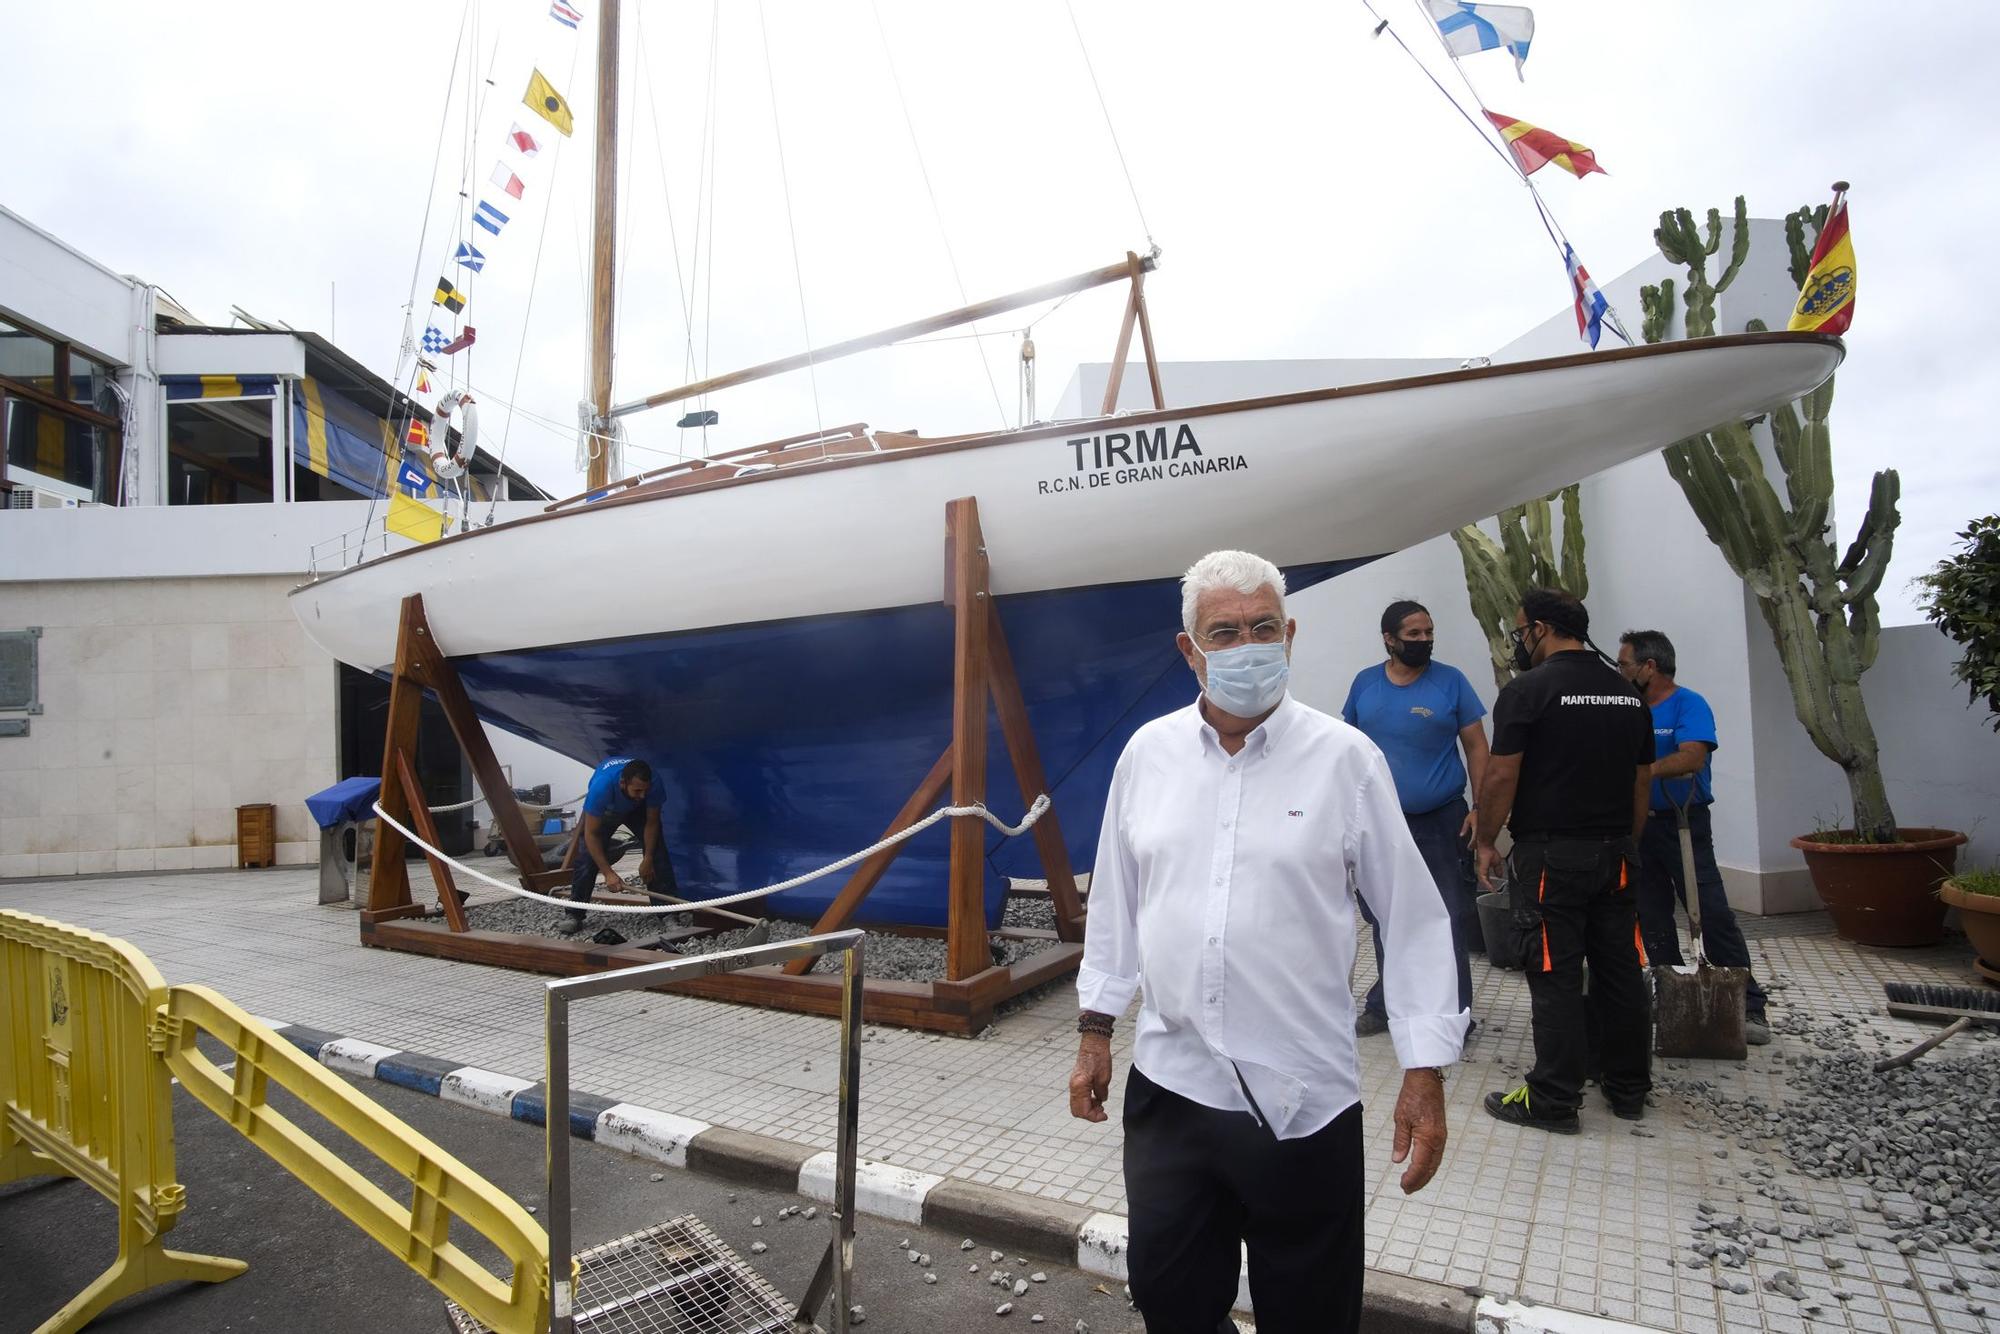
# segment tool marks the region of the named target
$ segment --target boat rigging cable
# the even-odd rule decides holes
[[[961,305],[971,304],[932,182],[882,19],[878,0],[871,0],[871,10],[892,83],[937,226]],[[983,348],[976,348],[976,353],[987,380],[1004,430],[1010,425],[990,362]],[[972,324],[975,339],[979,334],[978,321]]]
[[[823,442],[825,430],[816,377],[816,358],[808,320],[805,294],[789,180],[771,58],[767,19],[764,0],[759,0],[758,10],[763,40],[763,51],[772,115],[774,136],[776,143],[801,316],[802,334],[806,345],[807,365],[814,407],[816,428]]]
[[[1098,80],[1072,2],[1065,0],[1065,6],[1110,137],[1150,251],[1156,256],[1160,251],[1157,243],[1154,239],[1111,115]]]
[[[1018,825],[1010,825],[991,813],[983,803],[941,807],[919,821],[855,853],[820,868],[769,886],[710,899],[690,900],[684,903],[648,906],[590,902],[587,911],[640,915],[676,914],[716,909],[783,892],[843,869],[910,838],[944,818],[978,817],[1010,838],[1029,830],[1050,808],[1050,798],[1045,792],[1037,796]],[[503,882],[448,855],[388,814],[378,799],[371,807],[380,819],[432,857],[461,872],[513,896],[567,909],[580,906],[574,899],[559,899]]]

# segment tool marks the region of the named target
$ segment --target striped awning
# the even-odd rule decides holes
[[[273,375],[168,375],[160,378],[168,402],[205,399],[269,398],[276,394],[277,377]]]

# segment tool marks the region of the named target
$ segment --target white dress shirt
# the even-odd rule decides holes
[[[1195,704],[1149,723],[1127,745],[1114,772],[1088,898],[1087,937],[1078,988],[1081,1008],[1120,1016],[1143,984],[1133,1063],[1156,1083],[1206,1107],[1253,1112],[1283,1140],[1313,1134],[1359,1100],[1354,1004],[1349,988],[1359,921],[1348,890],[1351,877],[1383,928],[1385,999],[1395,1051],[1404,1068],[1443,1067],[1459,1059],[1469,1015],[1458,1007],[1455,958],[1448,912],[1406,825],[1385,759],[1360,730],[1287,697],[1231,757]]]

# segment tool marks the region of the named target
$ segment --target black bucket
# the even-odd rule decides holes
[[[1518,970],[1523,966],[1517,940],[1511,926],[1511,909],[1507,892],[1480,894],[1476,901],[1481,930],[1486,946],[1488,966],[1499,969]]]

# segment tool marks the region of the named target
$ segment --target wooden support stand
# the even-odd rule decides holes
[[[986,823],[976,816],[955,817],[951,829],[945,979],[927,983],[868,979],[862,1004],[866,1021],[968,1034],[984,1029],[998,1003],[1073,971],[1081,961],[1085,913],[1053,808],[1032,827],[1057,925],[1048,948],[1010,967],[991,963],[984,909]],[[946,505],[944,603],[955,611],[952,740],[885,829],[884,838],[906,829],[937,807],[948,786],[955,807],[985,803],[989,717],[997,717],[1024,804],[1049,790],[1002,624],[988,586],[989,566],[975,498],[961,498]],[[413,751],[420,689],[435,690],[494,810],[525,887],[548,893],[563,873],[545,869],[456,675],[429,630],[419,596],[405,599],[385,749],[382,808],[435,843],[414,777]],[[659,961],[657,951],[468,929],[448,867],[432,859],[447,922],[401,920],[424,912],[410,901],[401,835],[383,825],[361,932],[363,944],[539,972],[572,975]],[[811,974],[808,959],[776,968],[751,969],[676,984],[673,991],[810,1013],[836,1014],[840,997],[839,977]],[[847,927],[904,844],[898,843],[859,863],[812,929],[817,934]],[[938,928],[877,928],[935,938]],[[1048,939],[1049,932],[1009,931],[1011,939]],[[1128,310],[1127,339],[1132,319],[1144,320],[1143,306]]]

